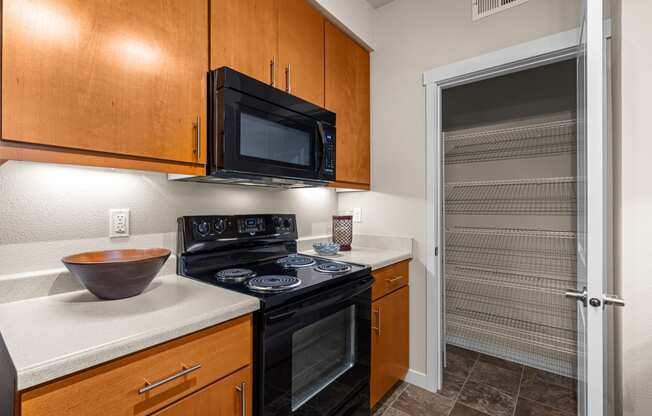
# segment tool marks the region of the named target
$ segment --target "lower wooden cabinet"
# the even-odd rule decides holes
[[[372,303],[372,331],[371,360],[371,388],[370,399],[372,407],[399,381],[404,379],[409,366],[409,289],[406,275],[401,275],[405,280],[404,284],[399,288],[379,298]],[[380,284],[377,275],[386,275],[387,271],[382,269],[374,273],[376,285]],[[389,266],[402,271],[402,267]]]
[[[31,389],[20,392],[20,416],[145,416],[154,414],[173,415],[242,415],[242,396],[236,387],[244,387],[245,399],[250,402],[251,368],[253,341],[252,318],[248,315],[165,343]],[[207,408],[219,410],[211,412],[200,411]],[[196,414],[185,410],[189,408]]]
[[[231,375],[187,397],[155,414],[157,416],[240,416],[251,415],[252,401],[252,373],[251,366],[247,366]]]

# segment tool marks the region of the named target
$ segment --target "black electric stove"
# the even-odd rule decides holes
[[[259,298],[262,308],[254,315],[254,416],[321,416],[370,415],[369,390],[372,277],[370,267],[297,254],[297,221],[294,215],[199,216],[179,218],[178,274]]]

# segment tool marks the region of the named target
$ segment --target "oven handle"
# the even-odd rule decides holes
[[[304,306],[309,301],[302,301],[298,307],[294,308],[290,306],[291,310],[286,310],[283,312],[273,315],[267,316],[267,323],[272,324],[289,318],[293,316],[303,314],[329,306],[334,305],[353,298],[371,287],[374,281],[373,277],[369,276],[368,278],[356,283],[353,287],[348,285],[342,288],[337,288],[335,291],[341,292],[333,296],[329,296],[333,291],[320,294],[317,297],[327,299],[320,302]]]

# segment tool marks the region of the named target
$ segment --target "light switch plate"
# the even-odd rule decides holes
[[[353,211],[353,222],[358,223],[362,222],[361,221],[361,208],[353,208],[352,213]]]
[[[130,234],[130,209],[111,209],[109,215],[110,213],[110,218],[109,237],[113,238],[128,237]]]

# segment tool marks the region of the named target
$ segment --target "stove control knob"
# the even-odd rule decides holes
[[[291,219],[287,218],[283,221],[283,224],[284,228],[290,229],[292,225],[292,223]]]
[[[200,235],[204,237],[208,235],[210,231],[210,225],[206,221],[202,221],[202,222],[197,224],[197,231]]]
[[[217,233],[220,234],[224,232],[226,228],[226,223],[224,219],[223,218],[219,218],[221,219],[216,220],[214,224],[214,228]]]
[[[282,223],[281,219],[279,217],[275,217],[273,220],[274,226],[278,228],[279,227],[281,227]]]

